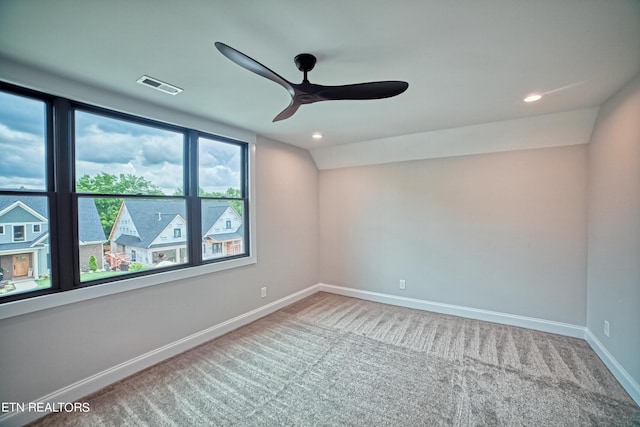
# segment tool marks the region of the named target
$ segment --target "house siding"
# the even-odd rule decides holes
[[[116,223],[114,227],[114,231],[111,237],[111,241],[116,241],[119,236],[123,234],[126,234],[135,236],[139,236],[138,232],[128,211],[125,204]]]
[[[158,245],[166,245],[172,243],[176,245],[186,245],[186,240],[187,228],[184,219],[177,215],[165,228],[156,239],[155,238],[151,244],[151,247]],[[174,237],[174,229],[181,229],[180,237]]]
[[[238,214],[230,206],[216,223],[212,226],[213,233],[229,233],[234,232],[242,225],[242,221]],[[226,225],[227,221],[231,221],[231,227],[227,229]]]
[[[103,249],[103,245],[101,241],[97,243],[91,243],[80,245],[79,250],[80,264],[80,268],[81,272],[89,272],[89,260],[92,255],[96,257],[98,269],[102,269],[104,266]]]

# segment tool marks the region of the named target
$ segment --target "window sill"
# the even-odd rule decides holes
[[[200,276],[249,265],[256,263],[256,257],[253,255],[249,257],[230,260],[217,263],[204,265],[159,273],[147,276],[125,279],[114,282],[80,288],[70,291],[50,294],[32,298],[10,302],[0,305],[0,320],[52,308],[115,294]]]

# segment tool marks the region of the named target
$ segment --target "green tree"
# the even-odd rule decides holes
[[[80,193],[88,193],[104,195],[140,194],[147,195],[163,195],[164,193],[159,187],[144,178],[130,174],[122,174],[118,175],[108,174],[104,172],[92,177],[87,174],[83,175],[76,183],[76,190]],[[96,197],[94,201],[96,205],[105,234],[109,236],[122,202],[121,198],[113,197]]]
[[[146,266],[139,262],[132,262],[129,266],[129,270],[130,272],[137,271],[141,271],[146,269],[147,268]]]
[[[96,257],[93,255],[91,255],[89,259],[89,271],[93,272],[97,270],[98,269],[98,265]]]

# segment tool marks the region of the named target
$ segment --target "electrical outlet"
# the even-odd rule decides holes
[[[264,298],[267,296],[267,287],[262,287],[261,290],[261,297]]]
[[[606,337],[609,337],[610,335],[610,326],[608,321],[606,319],[604,322],[604,333]]]
[[[406,281],[404,280],[400,280],[399,283],[399,288],[403,290],[406,289]]]

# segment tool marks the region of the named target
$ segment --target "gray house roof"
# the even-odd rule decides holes
[[[11,250],[17,250],[43,247],[47,242],[48,244],[48,239],[44,241],[39,243],[34,243],[34,240],[27,242],[16,242],[6,243],[0,244],[0,251]]]
[[[106,239],[100,218],[95,204],[92,198],[78,198],[78,205],[79,231],[79,240],[82,242],[104,242]]]
[[[244,228],[245,227],[241,226],[234,232],[230,233],[216,233],[206,237],[208,237],[212,236],[215,240],[220,241],[238,239],[243,239],[244,237]]]
[[[141,240],[139,237],[132,235],[125,234],[121,234],[116,240],[116,242],[122,245],[131,246],[135,246],[140,247],[141,245]]]
[[[185,202],[178,200],[170,200],[130,199],[123,202],[130,215],[133,222],[140,237],[125,234],[121,235],[116,239],[116,243],[124,245],[142,247],[147,248],[151,247],[152,243],[177,215],[186,219],[186,211]],[[207,201],[207,208],[203,214],[201,235],[204,235],[220,217],[231,205],[226,201]]]

